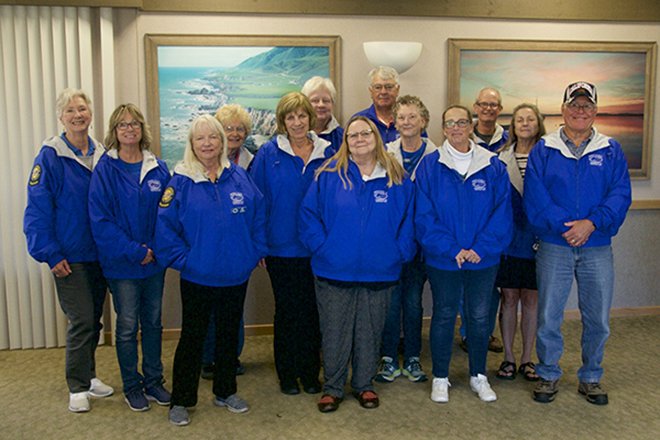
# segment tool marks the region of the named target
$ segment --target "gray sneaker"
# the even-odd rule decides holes
[[[173,424],[179,426],[184,426],[190,424],[190,419],[189,414],[185,406],[181,406],[176,405],[169,409],[169,421]]]
[[[394,362],[393,358],[387,356],[383,356],[380,362],[378,370],[376,375],[374,379],[378,382],[383,383],[393,382],[394,380],[402,374],[398,366],[398,362]]]
[[[600,383],[593,383],[579,382],[578,392],[586,397],[586,400],[590,403],[597,405],[608,405],[608,395],[606,391],[601,387]]]
[[[403,375],[407,377],[410,381],[415,382],[424,382],[428,380],[428,378],[421,366],[419,357],[410,357],[405,363],[402,371]]]
[[[558,391],[558,384],[559,380],[550,381],[541,379],[537,384],[533,392],[533,399],[538,402],[543,403],[548,403],[552,402],[555,398]]]
[[[241,398],[236,394],[233,394],[224,399],[216,396],[214,399],[214,404],[219,407],[225,407],[231,412],[239,414],[240,413],[245,413],[249,411],[249,406],[246,401]]]

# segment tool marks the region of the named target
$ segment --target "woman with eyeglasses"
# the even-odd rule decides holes
[[[482,401],[491,402],[497,398],[486,377],[486,360],[489,338],[488,314],[500,256],[511,240],[512,228],[509,181],[505,166],[495,154],[476,144],[470,138],[472,128],[470,111],[462,106],[454,105],[445,110],[442,119],[446,139],[439,150],[423,158],[416,172],[417,195],[415,216],[416,236],[422,248],[432,292],[433,310],[430,334],[433,369],[431,400],[440,403],[448,402],[450,382],[448,378],[455,322],[458,309],[459,298],[463,298],[467,326],[470,386]]]
[[[423,312],[422,305],[423,288],[427,278],[420,250],[413,260],[403,266],[400,283],[393,292],[383,335],[380,364],[375,380],[384,383],[391,382],[403,374],[412,382],[424,382],[428,379],[420,362]],[[437,150],[436,145],[428,138],[422,135],[429,123],[430,113],[419,97],[406,95],[398,98],[394,108],[394,119],[400,138],[386,145],[387,150],[406,170],[406,178],[414,180],[415,170],[423,157]],[[399,363],[399,347],[403,330],[403,369]]]
[[[161,405],[170,405],[170,394],[162,385],[164,381],[161,354],[162,325],[161,317],[164,276],[164,268],[157,263],[153,249],[154,234],[159,200],[170,178],[166,164],[150,151],[152,136],[141,112],[134,104],[125,104],[117,107],[111,115],[105,141],[108,151],[99,162],[92,176],[89,195],[89,211],[93,235],[98,248],[101,266],[113,296],[113,303],[116,314],[116,350],[123,383],[124,399],[131,410],[140,412],[150,409],[149,400]],[[141,331],[142,360],[142,373],[139,372],[137,334]]]
[[[300,92],[309,98],[316,115],[316,122],[313,128],[314,132],[321,138],[328,141],[335,150],[338,149],[342,142],[344,129],[339,124],[333,113],[337,93],[334,85],[330,79],[318,76],[314,76],[305,82]]]
[[[323,354],[324,378],[323,395],[317,405],[321,412],[334,412],[343,399],[350,361],[352,369],[351,387],[362,408],[372,409],[379,406],[379,398],[371,382],[377,370],[382,333],[392,292],[398,283],[403,263],[412,259],[416,250],[413,228],[414,187],[400,164],[386,152],[376,126],[367,117],[357,116],[347,124],[343,142],[338,152],[317,171],[315,180],[304,198],[300,213],[300,232],[302,240],[312,254],[312,269],[315,276],[316,296],[321,326]]]
[[[251,131],[252,123],[249,113],[239,104],[226,104],[219,108],[214,117],[222,124],[227,138],[227,155],[229,160],[246,171],[253,158],[253,154],[244,146],[245,142]],[[204,346],[204,352],[202,363],[201,377],[208,380],[212,380],[214,375],[215,363],[214,364],[216,343],[215,332],[215,320],[211,317]],[[244,344],[244,323],[242,320],[239,331],[238,362],[236,372],[237,376],[245,373],[245,368],[240,361],[240,357]]]
[[[264,262],[269,275],[275,299],[274,334],[274,357],[281,393],[288,395],[300,394],[300,384],[307,394],[320,393],[320,334],[314,287],[314,281],[310,263],[311,254],[301,241],[298,230],[298,214],[302,200],[313,179],[315,170],[335,152],[328,142],[319,138],[311,128],[315,126],[316,116],[313,107],[306,96],[298,92],[291,92],[281,98],[276,108],[277,136],[262,146],[256,154],[250,166],[250,174],[265,197],[268,215],[266,229],[268,244],[268,255]]]

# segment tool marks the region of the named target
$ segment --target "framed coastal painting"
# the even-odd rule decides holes
[[[556,130],[562,123],[561,110],[564,89],[569,83],[582,80],[595,84],[598,92],[598,114],[594,125],[599,131],[618,140],[621,144],[627,159],[631,177],[635,179],[649,179],[652,148],[652,131],[654,104],[657,46],[656,42],[593,42],[448,39],[449,66],[448,79],[448,95],[450,103],[459,103],[471,108],[480,89],[487,86],[497,88],[502,96],[503,109],[498,121],[503,126],[509,126],[513,108],[524,102],[536,104],[545,118],[545,127],[548,132]]]
[[[252,133],[245,143],[248,148],[255,150],[276,132],[275,108],[280,98],[288,92],[299,91],[307,79],[315,75],[331,78],[337,89],[341,91],[340,68],[340,36],[271,36],[146,34],[145,38],[148,102],[148,117],[151,123],[155,149],[171,168],[182,158],[190,123],[196,116],[206,113],[215,114],[218,108],[227,103],[239,103],[250,113],[253,123]],[[341,109],[340,103],[335,103],[335,109]]]

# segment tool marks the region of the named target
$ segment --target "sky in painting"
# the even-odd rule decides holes
[[[243,61],[254,56],[272,49],[272,47],[253,47],[231,46],[162,46],[158,48],[158,61],[159,67],[233,67],[239,64]]]
[[[484,51],[474,50],[462,50],[461,55],[461,69],[460,90],[461,102],[470,107],[479,90],[487,85],[497,88],[502,95],[504,109],[503,113],[510,113],[515,106],[523,102],[530,102],[538,105],[543,114],[559,114],[564,88],[571,82],[582,80],[595,84],[598,90],[599,112],[615,114],[630,113],[641,114],[643,110],[646,54],[642,53],[584,52]]]

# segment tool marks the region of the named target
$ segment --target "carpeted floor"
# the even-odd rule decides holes
[[[455,346],[450,377],[450,403],[441,405],[430,401],[430,382],[416,384],[401,378],[391,384],[377,384],[382,406],[374,410],[361,409],[354,397],[347,398],[336,413],[320,414],[316,408],[317,395],[286,396],[279,393],[272,358],[272,336],[248,336],[242,358],[248,372],[239,378],[239,393],[252,405],[249,414],[237,415],[213,406],[210,382],[201,380],[198,407],[191,413],[192,423],[186,427],[175,427],[167,422],[167,408],[152,406],[152,410],[142,413],[131,412],[123,401],[120,378],[113,347],[100,347],[97,353],[98,375],[115,388],[116,394],[110,398],[92,401],[93,410],[85,414],[72,414],[67,409],[67,392],[63,375],[64,353],[63,349],[0,351],[0,439],[123,439],[351,439],[374,438],[399,439],[618,439],[660,439],[660,394],[654,388],[660,378],[658,367],[660,360],[660,315],[612,319],[612,334],[606,350],[604,384],[610,395],[610,405],[601,407],[588,404],[577,392],[576,372],[580,360],[579,345],[580,321],[567,321],[565,325],[566,345],[562,366],[565,372],[556,401],[550,404],[539,404],[531,400],[532,385],[518,376],[513,382],[494,379],[494,373],[503,355],[490,353],[488,361],[490,381],[498,395],[498,402],[484,404],[468,388],[467,355]],[[175,341],[164,341],[163,352],[166,378],[170,378]],[[428,373],[431,366],[428,344],[424,344],[422,363]]]

